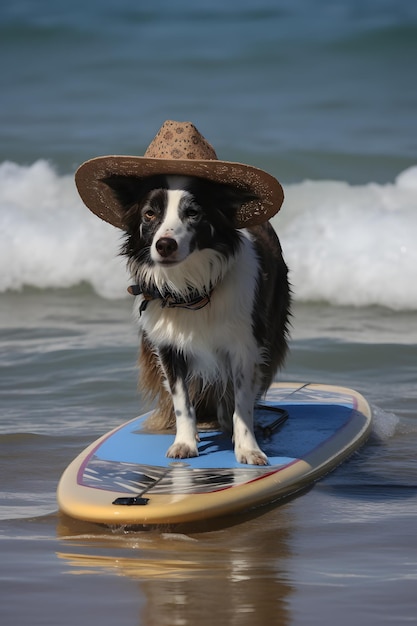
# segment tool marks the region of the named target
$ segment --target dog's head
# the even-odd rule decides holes
[[[127,236],[123,251],[132,263],[168,268],[179,264],[186,260],[194,251],[209,248],[228,256],[233,255],[239,245],[240,235],[234,224],[234,218],[238,208],[252,197],[245,192],[229,186],[189,177],[157,177],[153,176],[144,181],[131,178],[115,177],[106,181],[118,195],[126,209],[124,224]]]

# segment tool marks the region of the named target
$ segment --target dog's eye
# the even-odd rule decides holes
[[[156,212],[153,209],[149,208],[145,210],[143,215],[145,220],[150,221],[154,220],[156,216]]]
[[[185,212],[187,218],[194,220],[199,218],[200,216],[200,211],[195,208],[189,207]]]

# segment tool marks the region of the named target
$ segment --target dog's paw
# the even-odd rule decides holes
[[[263,466],[268,465],[268,460],[266,455],[259,449],[242,449],[238,450],[235,450],[235,455],[238,462],[244,464]]]
[[[191,445],[187,443],[183,442],[175,442],[168,450],[166,454],[167,458],[182,459],[196,457],[198,456],[197,444]]]

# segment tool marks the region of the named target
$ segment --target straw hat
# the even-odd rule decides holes
[[[143,157],[127,156],[108,156],[98,157],[87,161],[80,166],[75,175],[76,184],[81,198],[88,208],[102,219],[124,230],[124,214],[125,210],[106,180],[113,176],[142,179],[155,175],[175,175],[192,176],[224,184],[247,191],[256,198],[245,202],[238,210],[236,216],[236,228],[242,228],[259,224],[268,220],[279,211],[284,197],[281,185],[275,178],[262,170],[248,165],[218,160],[214,150],[192,123],[184,122],[166,121],[147,149]]]

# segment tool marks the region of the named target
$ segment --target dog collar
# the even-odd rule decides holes
[[[212,292],[201,294],[196,294],[195,297],[188,299],[180,299],[172,294],[162,295],[158,289],[149,290],[144,290],[138,285],[130,285],[127,290],[132,296],[143,295],[143,300],[139,309],[140,315],[144,312],[149,302],[156,299],[161,301],[161,308],[180,308],[192,310],[200,310],[210,303],[210,299]]]

